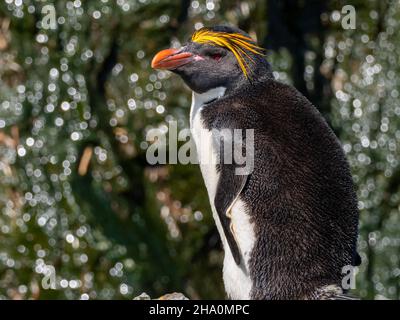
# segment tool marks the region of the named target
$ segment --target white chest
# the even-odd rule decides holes
[[[235,262],[229,248],[224,232],[214,205],[214,200],[216,192],[219,175],[216,169],[216,165],[217,155],[213,147],[213,141],[211,132],[204,125],[201,116],[201,111],[205,103],[222,96],[225,92],[225,88],[217,88],[200,95],[193,92],[190,116],[191,131],[196,147],[201,171],[207,189],[213,215],[218,230],[222,241],[225,253],[223,272],[223,276],[225,288],[228,295],[231,299],[249,299],[252,286],[252,282],[250,278],[248,264],[251,252],[255,242],[254,229],[249,219],[249,215],[245,211],[244,203],[239,199],[233,204],[231,212],[233,225],[235,230],[236,240],[242,255],[242,263],[239,267]]]
[[[192,104],[190,114],[191,133],[195,142],[199,164],[208,193],[210,201],[212,202],[215,196],[216,188],[218,182],[219,176],[216,170],[217,155],[213,147],[212,132],[205,127],[201,116],[201,112],[205,104],[224,95],[225,88],[217,88],[202,94],[197,94],[193,92],[192,99]]]

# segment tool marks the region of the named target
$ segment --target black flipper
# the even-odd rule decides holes
[[[233,232],[231,228],[231,220],[228,212],[242,190],[247,180],[247,176],[243,175],[235,175],[233,170],[224,165],[221,168],[221,169],[215,197],[214,204],[226,237],[227,241],[236,264],[240,265],[240,251]]]
[[[220,151],[220,158],[222,158],[217,166],[217,170],[219,173],[219,178],[214,201],[214,205],[218,215],[226,238],[233,257],[237,265],[240,265],[241,259],[240,249],[236,241],[234,231],[231,224],[230,211],[233,205],[240,195],[246,183],[249,176],[248,174],[244,174],[243,166],[240,166],[234,163],[237,158],[231,157],[233,161],[230,163],[224,162],[224,155],[227,154],[229,158],[234,153],[243,151],[244,143],[232,142],[232,139],[220,136],[219,139],[213,136],[215,142],[217,147]],[[233,146],[228,152],[224,153],[224,146],[228,145]]]

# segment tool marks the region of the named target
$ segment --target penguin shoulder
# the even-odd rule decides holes
[[[207,125],[208,129],[222,129],[227,128],[234,129],[239,128],[243,129],[250,128],[255,128],[255,124],[257,123],[257,113],[255,109],[247,108],[248,104],[240,97],[234,95],[232,96],[225,96],[211,103],[205,108],[201,110],[202,117]]]

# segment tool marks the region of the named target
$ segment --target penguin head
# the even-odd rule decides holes
[[[212,28],[203,28],[195,32],[187,43],[182,47],[178,49],[169,49],[163,50],[156,54],[153,59],[151,65],[155,69],[164,69],[169,70],[181,76],[187,85],[194,91],[198,93],[202,93],[218,87],[224,87],[230,89],[237,88],[244,84],[249,82],[260,81],[268,77],[272,77],[270,66],[265,58],[263,49],[256,44],[248,34],[237,28],[225,26],[216,26]]]

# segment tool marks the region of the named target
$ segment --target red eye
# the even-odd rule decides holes
[[[210,57],[213,59],[217,61],[220,61],[222,57],[222,55],[218,54],[214,54]]]

